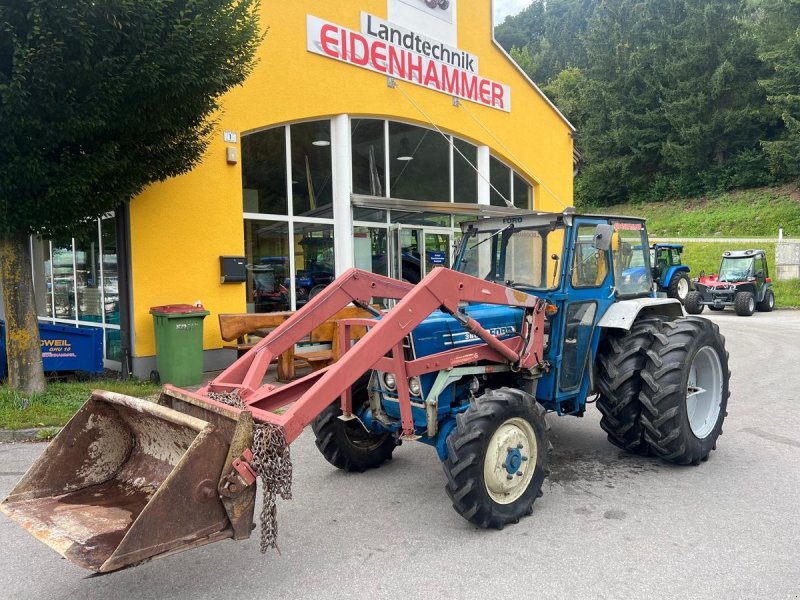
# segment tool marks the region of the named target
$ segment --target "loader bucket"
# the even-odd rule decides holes
[[[145,560],[227,538],[236,537],[228,510],[218,491],[221,475],[241,449],[231,449],[231,440],[240,436],[242,419],[210,412],[193,405],[187,413],[159,404],[109,392],[95,391],[18,483],[0,509],[44,543],[79,566],[101,573],[116,570]],[[247,536],[251,528],[255,489],[241,498],[237,510],[246,522]]]

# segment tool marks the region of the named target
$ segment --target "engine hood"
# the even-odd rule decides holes
[[[466,331],[455,318],[437,309],[415,328],[411,335],[413,343],[416,358],[482,343],[479,337]],[[506,339],[520,334],[522,324],[523,312],[521,308],[483,304],[475,304],[467,307],[464,313],[479,322],[482,326],[500,339]]]

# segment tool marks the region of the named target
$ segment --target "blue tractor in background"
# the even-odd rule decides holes
[[[653,267],[653,276],[659,291],[667,293],[669,297],[677,299],[683,304],[690,290],[689,267],[683,264],[681,258],[684,248],[682,244],[655,243],[651,247],[651,263]]]

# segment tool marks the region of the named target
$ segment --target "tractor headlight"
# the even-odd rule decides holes
[[[412,396],[421,396],[421,386],[420,381],[418,377],[413,377],[408,380],[409,390]]]
[[[384,373],[382,377],[384,386],[390,391],[395,391],[397,386],[396,381],[395,375],[391,373]]]

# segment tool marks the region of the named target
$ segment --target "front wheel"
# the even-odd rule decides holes
[[[701,314],[705,306],[702,304],[703,296],[699,291],[689,291],[684,301],[684,306],[688,314],[693,315]]]
[[[654,454],[667,461],[678,464],[697,464],[706,460],[721,434],[729,396],[730,373],[724,339],[715,323],[699,317],[686,317],[671,321],[663,322],[648,352],[648,360],[642,373],[643,387],[639,398],[643,406],[642,423],[645,428],[645,438]]]
[[[734,305],[737,315],[742,316],[752,316],[754,313],[756,308],[755,295],[751,292],[738,292],[735,296],[734,301]]]
[[[316,445],[326,460],[335,467],[348,472],[360,472],[381,466],[385,461],[390,460],[397,443],[390,433],[378,434],[368,432],[359,419],[344,421],[338,418],[342,415],[340,402],[337,400],[323,410],[312,423],[312,429],[316,437]],[[353,408],[354,412],[368,401],[368,390],[363,384],[353,388]]]
[[[448,455],[444,463],[444,470],[447,480],[446,490],[456,511],[467,520],[480,527],[502,529],[507,523],[516,523],[521,518],[532,513],[532,506],[536,498],[540,496],[542,484],[549,471],[549,446],[544,408],[534,398],[519,390],[507,388],[488,392],[473,402],[464,413],[458,415],[456,428],[447,440]]]

